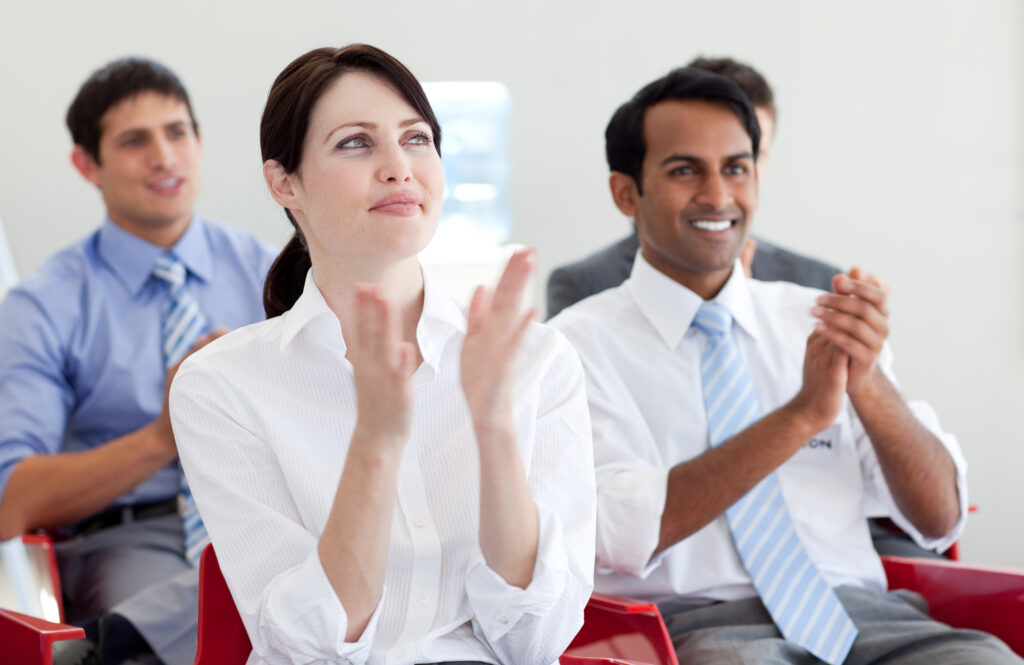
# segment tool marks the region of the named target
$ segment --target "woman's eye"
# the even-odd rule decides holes
[[[416,145],[429,145],[432,140],[430,136],[425,133],[420,132],[411,137],[408,142]]]
[[[337,147],[343,149],[354,149],[369,147],[369,142],[365,136],[355,136],[346,139],[340,142]]]

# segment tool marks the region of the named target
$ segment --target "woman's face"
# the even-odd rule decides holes
[[[421,252],[435,232],[443,198],[444,172],[429,126],[410,105],[380,78],[361,72],[349,72],[333,82],[314,106],[298,172],[289,176],[295,199],[289,204],[307,240],[313,260],[347,260],[395,262]]]

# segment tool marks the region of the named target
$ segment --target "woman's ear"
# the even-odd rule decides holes
[[[281,164],[275,160],[267,160],[263,166],[264,177],[269,190],[277,203],[283,207],[292,210],[302,209],[293,187],[292,175],[287,173]]]

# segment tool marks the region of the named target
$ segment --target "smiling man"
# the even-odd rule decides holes
[[[8,294],[0,307],[0,539],[10,539],[37,528],[51,529],[66,539],[57,546],[68,620],[86,625],[89,636],[100,643],[98,657],[87,643],[56,654],[56,662],[164,662],[168,665],[191,664],[195,652],[196,572],[193,557],[205,534],[194,516],[186,535],[179,504],[190,514],[193,505],[183,482],[166,404],[166,390],[181,358],[223,331],[262,319],[261,284],[276,252],[248,234],[198,217],[194,210],[200,175],[201,142],[188,95],[178,78],[164,66],[141,58],[120,59],[95,72],[82,86],[66,114],[73,141],[72,164],[103,198],[107,217],[98,230],[55,255]]]
[[[578,348],[586,372],[598,478],[597,590],[659,601],[682,663],[999,663],[1020,661],[994,638],[933,623],[909,594],[887,593],[884,573],[869,536],[867,517],[887,515],[925,547],[944,549],[960,535],[966,512],[965,465],[954,437],[942,431],[932,409],[921,403],[905,403],[896,389],[887,337],[887,287],[858,269],[832,279],[833,294],[785,282],[763,282],[746,277],[739,260],[758,201],[757,162],[760,130],[751,104],[735,82],[700,69],[683,67],[648,85],[616,111],[605,132],[611,191],[618,209],[635,220],[640,246],[628,281],[566,309],[551,322]]]

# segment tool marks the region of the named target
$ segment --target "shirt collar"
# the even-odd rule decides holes
[[[191,221],[185,232],[174,246],[170,250],[185,266],[189,271],[203,281],[209,281],[212,274],[213,256],[205,226],[201,219],[197,215]]]
[[[423,311],[417,327],[417,341],[425,361],[436,369],[439,365],[441,353],[448,335],[454,332],[465,334],[467,322],[465,313],[436,283],[427,271],[421,266],[425,290]],[[331,331],[323,333],[332,336],[337,333],[337,339],[330,342],[339,344],[343,354],[346,347],[336,315],[330,309],[315,282],[312,268],[307,272],[303,292],[293,307],[284,314],[281,348],[286,348],[302,329]]]
[[[341,346],[342,353],[346,348],[344,341],[340,333],[340,324],[335,314],[330,309],[315,282],[312,267],[307,272],[302,293],[293,306],[283,314],[283,325],[280,344],[282,351],[290,344],[300,331],[308,327],[312,329],[321,330],[321,326],[330,326],[337,332],[337,341]]]
[[[151,275],[157,259],[165,250],[119,227],[108,216],[99,230],[98,247],[99,255],[133,295],[138,294]],[[170,250],[185,266],[191,272],[204,281],[209,280],[212,264],[212,254],[202,220],[194,216],[181,238]]]
[[[675,349],[689,329],[698,310],[704,301],[700,296],[656,269],[643,258],[642,251],[638,251],[627,287],[634,301],[668,347]],[[714,299],[728,309],[737,324],[756,339],[759,335],[759,329],[745,275],[738,258],[729,279]]]
[[[450,335],[456,333],[464,336],[467,329],[467,319],[465,313],[452,298],[439,287],[426,269],[421,266],[424,281],[425,291],[423,312],[417,327],[417,341],[425,362],[433,367],[435,371],[439,369],[443,349]]]

